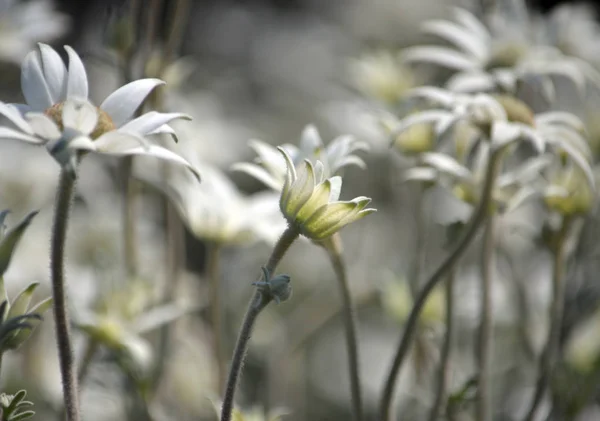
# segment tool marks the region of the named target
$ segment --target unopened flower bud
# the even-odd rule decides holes
[[[281,274],[271,278],[268,270],[263,266],[262,269],[264,276],[264,281],[256,282],[252,284],[257,286],[260,291],[270,299],[274,300],[278,304],[290,298],[292,294],[292,288],[290,283],[291,279],[289,275]]]

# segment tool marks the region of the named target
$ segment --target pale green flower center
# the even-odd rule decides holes
[[[105,111],[100,108],[96,107],[96,111],[98,114],[98,121],[94,129],[90,135],[90,138],[94,140],[106,133],[115,130],[116,127],[112,119]],[[64,128],[62,121],[62,117],[64,102],[60,102],[53,105],[44,111],[44,114],[51,118],[57,125],[62,132]]]

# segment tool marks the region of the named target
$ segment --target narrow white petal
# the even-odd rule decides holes
[[[21,70],[21,85],[24,96],[28,105],[35,111],[42,111],[53,105],[52,96],[46,82],[43,74],[38,51],[34,50],[27,55],[23,62]]]
[[[411,98],[418,98],[427,100],[440,105],[441,106],[449,108],[455,104],[458,96],[454,93],[445,89],[432,86],[423,86],[421,87],[414,88],[407,92],[407,96]]]
[[[478,38],[484,42],[489,42],[491,36],[485,25],[480,22],[472,13],[462,8],[456,7],[453,11],[455,20],[460,23],[466,28],[467,28],[472,32],[476,34]]]
[[[442,20],[426,21],[422,26],[422,30],[427,33],[435,35],[445,40],[450,42],[465,52],[482,62],[488,59],[488,49],[485,40],[478,37],[478,34],[468,30],[452,22]]]
[[[64,103],[62,114],[62,119],[64,127],[71,128],[86,135],[91,134],[95,128],[98,122],[98,114],[95,107],[87,101],[83,102],[78,102],[69,100]]]
[[[460,179],[470,179],[472,176],[470,171],[465,167],[449,156],[441,153],[430,152],[422,154],[421,159],[423,164],[428,165],[440,171]]]
[[[27,122],[23,118],[19,110],[12,105],[6,104],[0,102],[0,115],[4,116],[20,130],[24,132],[24,133],[33,134],[33,133]]]
[[[454,70],[472,70],[480,68],[481,64],[477,60],[449,48],[434,46],[423,46],[421,47],[412,47],[405,50],[402,56],[404,60],[411,62],[422,62],[436,64]]]
[[[45,141],[34,136],[24,133],[5,127],[0,127],[0,139],[5,140],[14,140],[21,141],[34,144],[43,144]]]
[[[151,111],[135,119],[128,122],[124,125],[120,127],[120,130],[141,135],[146,135],[151,134],[161,127],[176,119],[182,119],[191,120],[191,117],[182,113],[162,113]]]
[[[99,152],[106,153],[120,154],[132,149],[140,147],[147,149],[149,149],[149,144],[145,139],[137,135],[129,133],[117,131],[112,131],[102,135],[94,141],[96,148]]]
[[[342,178],[339,176],[334,176],[329,179],[330,185],[330,191],[329,202],[333,202],[338,201],[341,193],[342,182]]]
[[[576,130],[583,132],[585,131],[585,126],[581,119],[573,114],[568,112],[556,111],[552,111],[548,112],[542,113],[535,116],[536,126],[542,125],[546,125],[557,124],[564,125]]]
[[[304,153],[313,154],[324,148],[323,142],[317,129],[313,124],[306,126],[302,133],[300,143],[300,148]]]
[[[68,54],[69,58],[69,63],[66,94],[68,98],[73,98],[81,100],[88,100],[88,83],[86,70],[78,54],[69,46],[64,47]]]
[[[64,101],[66,90],[67,70],[59,54],[54,49],[47,45],[40,43],[38,45],[40,50],[42,67],[45,78],[51,97],[53,103]]]
[[[59,129],[55,123],[48,117],[42,113],[28,113],[26,116],[30,126],[37,135],[45,139],[52,140],[56,140],[61,137],[61,133]]]
[[[90,151],[96,151],[97,147],[93,140],[86,136],[78,136],[68,142],[68,148],[72,149]]]
[[[101,105],[100,108],[109,114],[116,126],[120,127],[130,120],[136,111],[145,99],[156,86],[165,84],[165,82],[159,79],[142,79],[130,83],[118,89],[107,97]]]
[[[244,172],[249,175],[255,178],[264,184],[268,187],[274,190],[278,191],[282,189],[282,184],[278,181],[269,173],[261,167],[257,165],[248,163],[235,163],[231,168],[231,170]]]
[[[489,74],[484,72],[462,72],[454,75],[449,79],[445,86],[450,90],[454,92],[466,93],[470,93],[488,91],[492,90],[496,84],[493,77]]]
[[[427,123],[436,123],[443,119],[445,123],[446,122],[451,120],[455,117],[450,112],[443,110],[429,110],[410,115],[405,118],[398,123],[397,127],[395,127],[392,134],[392,138],[395,142],[398,135],[407,130],[411,127],[418,124]]]

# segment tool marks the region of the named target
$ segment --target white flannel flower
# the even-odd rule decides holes
[[[201,184],[186,171],[172,167],[165,185],[156,180],[151,182],[156,184],[172,200],[185,224],[196,237],[221,244],[249,244],[261,240],[274,244],[285,229],[287,223],[281,216],[277,202],[278,195],[274,192],[258,193],[245,197],[228,178],[220,170],[205,163],[192,161],[196,167],[201,167],[203,180]],[[150,178],[143,176],[144,180]]]
[[[554,76],[563,76],[573,81],[582,94],[585,90],[585,85],[587,80],[600,84],[600,75],[587,63],[577,58],[564,55],[556,48],[549,46],[532,46],[533,33],[528,27],[534,25],[526,14],[522,19],[517,19],[520,25],[515,25],[505,16],[496,16],[492,21],[495,27],[490,30],[473,15],[464,9],[454,8],[453,20],[437,20],[425,22],[422,26],[423,32],[437,36],[449,43],[453,47],[437,46],[418,46],[409,48],[404,51],[403,58],[409,62],[420,62],[436,64],[459,72],[448,81],[448,89],[459,92],[471,92],[495,90],[500,89],[511,92],[516,89],[518,81],[531,81],[541,76],[545,95],[553,98],[554,88],[550,78]]]
[[[326,178],[340,173],[344,167],[354,165],[364,169],[366,165],[362,159],[354,153],[368,150],[368,144],[356,140],[351,136],[340,136],[333,140],[325,147],[317,129],[312,125],[308,125],[304,130],[301,137],[300,147],[290,144],[285,144],[281,146],[287,153],[294,164],[299,165],[305,158],[313,162],[318,160],[322,163]],[[256,164],[244,163],[234,164],[233,169],[244,172],[259,180],[272,189],[279,191],[284,186],[287,171],[286,164],[277,148],[259,140],[250,140],[249,144],[257,154]]]
[[[151,156],[186,166],[199,178],[197,170],[188,163],[185,159],[163,147],[148,144],[143,137],[127,131],[98,129],[101,124],[101,115],[96,107],[86,101],[76,101],[70,99],[63,103],[59,117],[60,125],[52,118],[43,113],[30,112],[23,118],[15,107],[0,103],[0,114],[4,115],[20,129],[21,133],[15,131],[14,136],[19,135],[19,139],[45,146],[49,152],[65,170],[74,175],[78,157],[78,152],[90,152],[116,156],[139,155]],[[5,132],[10,129],[0,127],[0,136]]]
[[[328,238],[345,226],[377,210],[365,207],[370,203],[372,199],[362,196],[349,201],[339,201],[342,182],[341,176],[326,177],[324,167],[320,161],[316,161],[315,167],[309,160],[303,160],[297,173],[296,166],[287,152],[282,147],[277,148],[284,158],[286,165],[286,176],[280,198],[280,209],[290,225],[296,227],[305,237],[318,241]]]
[[[67,17],[53,9],[52,2],[45,0],[32,0],[28,1],[12,0],[0,0],[0,59],[18,64],[38,41],[51,41],[64,34],[68,26]]]
[[[53,119],[59,126],[63,104],[69,99],[80,101],[88,101],[88,80],[86,71],[80,58],[70,46],[64,47],[69,57],[68,69],[58,54],[50,46],[39,43],[37,49],[29,53],[23,62],[21,73],[21,87],[27,104],[14,104],[23,114],[30,112],[43,112]],[[190,119],[183,113],[161,113],[153,111],[134,118],[135,112],[154,88],[165,83],[158,79],[141,79],[132,82],[118,89],[107,97],[97,109],[98,117],[98,126],[92,137],[99,137],[103,132],[116,129],[139,136],[144,136],[164,133],[173,135],[175,131],[167,124],[176,119]],[[3,138],[11,138],[8,132],[4,132]],[[14,136],[18,140],[27,140]]]

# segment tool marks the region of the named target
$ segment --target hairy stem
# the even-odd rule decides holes
[[[221,421],[231,421],[232,414],[234,403],[235,394],[246,354],[253,327],[257,317],[270,301],[270,298],[257,289],[252,298],[242,323],[242,326],[237,339],[228,377],[221,412]],[[299,237],[299,232],[295,226],[289,226],[282,235],[275,246],[265,267],[268,273],[273,274],[280,261],[291,245]]]
[[[217,390],[219,394],[223,390],[225,374],[225,362],[223,357],[222,340],[221,311],[221,296],[220,291],[221,285],[219,271],[220,252],[221,248],[220,244],[214,242],[208,244],[207,265],[207,274],[209,283],[210,295],[210,320],[213,336],[213,355],[217,364]]]
[[[428,419],[430,421],[434,421],[438,420],[443,403],[446,397],[446,391],[448,384],[448,377],[452,340],[454,329],[454,303],[453,290],[455,270],[450,272],[446,281],[446,328],[440,358],[440,365],[438,375],[438,379],[434,401]]]
[[[53,300],[53,307],[56,329],[56,333],[60,370],[62,379],[64,404],[68,421],[80,421],[78,394],[78,385],[75,368],[67,307],[64,270],[65,262],[65,248],[69,216],[75,188],[75,180],[68,171],[61,171],[56,199],[51,244],[51,273]]]
[[[501,161],[501,149],[491,154],[485,178],[484,185],[480,202],[469,223],[454,249],[427,281],[416,298],[408,318],[400,341],[394,356],[393,362],[387,377],[380,402],[380,421],[387,421],[391,419],[390,414],[396,381],[403,363],[410,347],[412,339],[416,331],[420,314],[429,295],[440,281],[452,270],[456,263],[466,251],[478,232],[480,226],[488,214],[494,182],[498,172]]]
[[[494,235],[494,217],[491,213],[487,220],[484,234],[481,269],[481,289],[480,320],[478,335],[477,352],[478,362],[476,412],[476,421],[489,421],[491,418],[490,395],[489,387],[490,385],[490,364],[492,333],[493,324],[492,317],[492,303],[491,292],[494,263],[494,248],[495,244]]]
[[[554,373],[555,363],[559,351],[560,343],[560,330],[563,318],[565,295],[565,285],[564,278],[565,266],[567,255],[567,249],[566,245],[571,224],[571,219],[565,218],[561,228],[557,235],[555,244],[551,248],[553,256],[552,291],[552,301],[550,307],[550,326],[546,344],[539,361],[538,378],[532,402],[525,418],[526,421],[530,421],[534,420],[543,396]]]
[[[355,421],[362,421],[363,417],[363,410],[360,375],[359,350],[357,338],[357,326],[355,310],[352,300],[352,296],[348,281],[346,268],[343,259],[340,233],[336,233],[325,242],[324,246],[327,252],[335,272],[343,304],[343,316],[348,356],[348,365],[350,380],[351,398],[353,409],[353,414]]]

